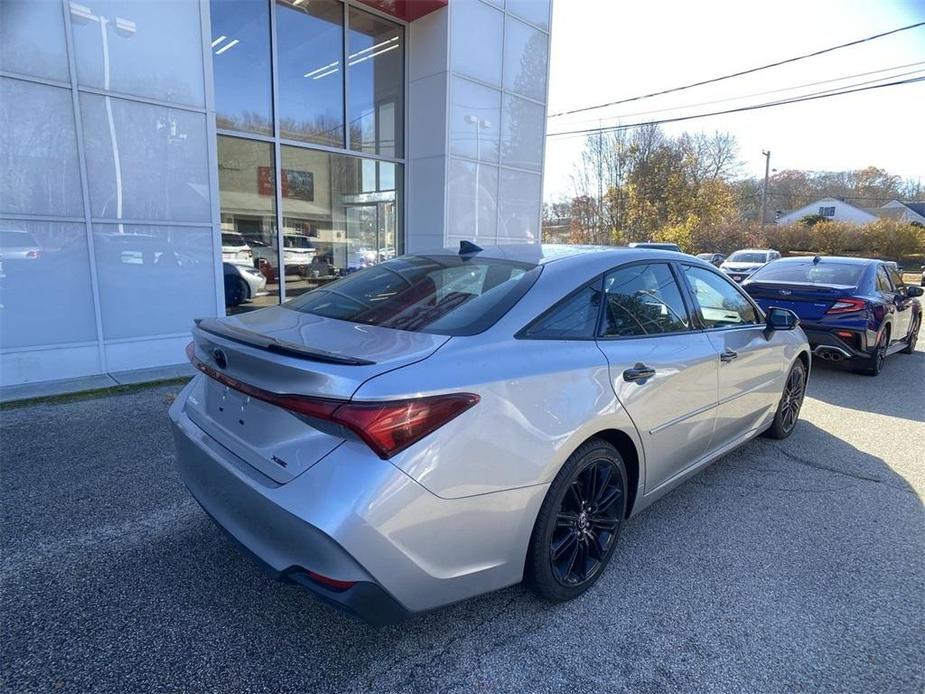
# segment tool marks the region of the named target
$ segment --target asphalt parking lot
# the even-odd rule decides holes
[[[0,504],[2,508],[1,685],[4,691],[301,691],[580,692],[605,691],[922,691],[925,681],[925,425],[925,351],[892,357],[877,380],[826,367],[815,369],[798,431],[784,443],[759,439],[726,457],[628,523],[613,563],[595,588],[573,603],[549,607],[518,586],[386,628],[373,629],[312,600],[302,589],[269,580],[217,529],[186,493],[174,469],[165,411],[177,386],[76,402],[26,407],[0,413]]]

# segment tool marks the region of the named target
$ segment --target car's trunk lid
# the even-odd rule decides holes
[[[772,306],[789,309],[802,319],[809,321],[818,320],[842,297],[851,295],[857,289],[848,286],[792,283],[788,282],[759,282],[751,281],[746,287],[749,294],[758,301],[764,310]]]
[[[281,306],[229,318],[200,320],[193,332],[196,358],[226,382],[208,377],[188,401],[187,412],[194,422],[232,452],[281,485],[296,477],[339,445],[343,438],[329,427],[318,428],[318,423],[241,391],[233,385],[237,383],[278,395],[294,395],[346,400],[369,378],[426,358],[447,341],[449,337],[364,325],[303,313]]]

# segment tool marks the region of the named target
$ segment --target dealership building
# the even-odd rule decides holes
[[[231,314],[281,302],[356,270],[401,254],[473,240],[480,244],[539,242],[548,74],[551,0],[12,0],[0,0],[0,381],[4,398],[68,383],[85,387],[165,375],[182,362],[193,318]]]

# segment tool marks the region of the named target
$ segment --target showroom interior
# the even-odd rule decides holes
[[[481,244],[539,242],[551,9],[549,0],[202,0],[2,0],[0,11],[0,382],[3,398],[40,384],[67,382],[104,385],[115,373],[157,378],[182,362],[193,318],[233,314],[272,305],[397,255],[473,240]]]

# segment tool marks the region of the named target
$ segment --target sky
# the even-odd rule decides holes
[[[662,90],[796,56],[925,20],[925,0],[699,0],[554,0],[548,110],[550,114]],[[664,125],[666,133],[727,131],[735,135],[740,146],[741,176],[763,176],[765,161],[762,150],[771,150],[771,168],[835,171],[877,166],[904,177],[925,181],[925,81],[801,103]],[[876,80],[890,81],[925,76],[925,26],[814,58],[701,87],[546,121],[549,133],[623,123],[633,123],[730,108]],[[583,146],[583,136],[547,137],[543,200],[551,201],[572,195],[571,177]],[[924,63],[812,87],[701,106],[691,105],[912,64]]]

